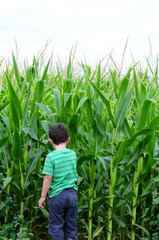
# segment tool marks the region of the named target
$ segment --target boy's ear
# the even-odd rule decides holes
[[[53,145],[54,144],[52,139],[50,137],[49,139],[50,143]]]
[[[68,144],[70,140],[70,136],[66,142],[66,144]]]

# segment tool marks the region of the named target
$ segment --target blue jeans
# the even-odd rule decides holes
[[[77,192],[73,188],[69,188],[64,190],[56,196],[52,198],[50,198],[49,203],[49,233],[50,237],[54,240],[69,240],[69,239],[73,240],[77,240],[77,228],[76,224],[77,212],[77,201],[78,203],[77,196]]]

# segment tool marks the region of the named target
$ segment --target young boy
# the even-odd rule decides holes
[[[77,179],[76,160],[76,156],[75,152],[71,150],[66,148],[66,146],[70,139],[67,127],[61,123],[57,123],[52,126],[49,131],[49,139],[55,150],[47,155],[45,162],[43,171],[44,177],[41,195],[39,202],[39,207],[44,208],[46,196],[48,192],[49,198],[49,231],[50,237],[54,240],[63,240],[63,236],[65,240],[69,239],[73,240],[77,240],[77,229],[76,225],[77,209],[77,187],[76,183]]]

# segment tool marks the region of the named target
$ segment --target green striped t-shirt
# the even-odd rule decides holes
[[[77,162],[76,153],[72,150],[66,148],[62,150],[53,150],[55,151],[49,153],[46,158],[43,170],[43,174],[53,176],[52,182],[49,189],[48,193],[49,197],[50,198],[55,196],[65,189],[68,188],[73,188],[77,191],[77,184],[76,186],[77,176],[77,172],[76,168]]]

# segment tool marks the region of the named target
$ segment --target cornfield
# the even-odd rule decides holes
[[[147,67],[142,69],[136,64],[130,67],[124,75],[116,66],[109,68],[103,68],[101,61],[95,69],[82,63],[78,67],[77,73],[70,55],[67,67],[61,67],[58,63],[54,69],[50,68],[51,59],[41,68],[39,59],[34,58],[31,66],[27,66],[25,61],[23,67],[19,67],[16,59],[13,53],[11,64],[1,67],[0,84],[0,225],[0,239],[48,239],[48,207],[39,210],[38,203],[40,196],[43,177],[42,170],[46,154],[53,149],[48,139],[48,131],[51,125],[56,122],[63,122],[69,127],[70,141],[68,147],[76,151],[78,160],[77,164],[78,176],[78,216],[77,220],[78,232],[78,239],[99,240],[124,239],[159,239],[159,217],[158,213],[159,195],[159,94],[158,58],[153,68],[147,59]]]

